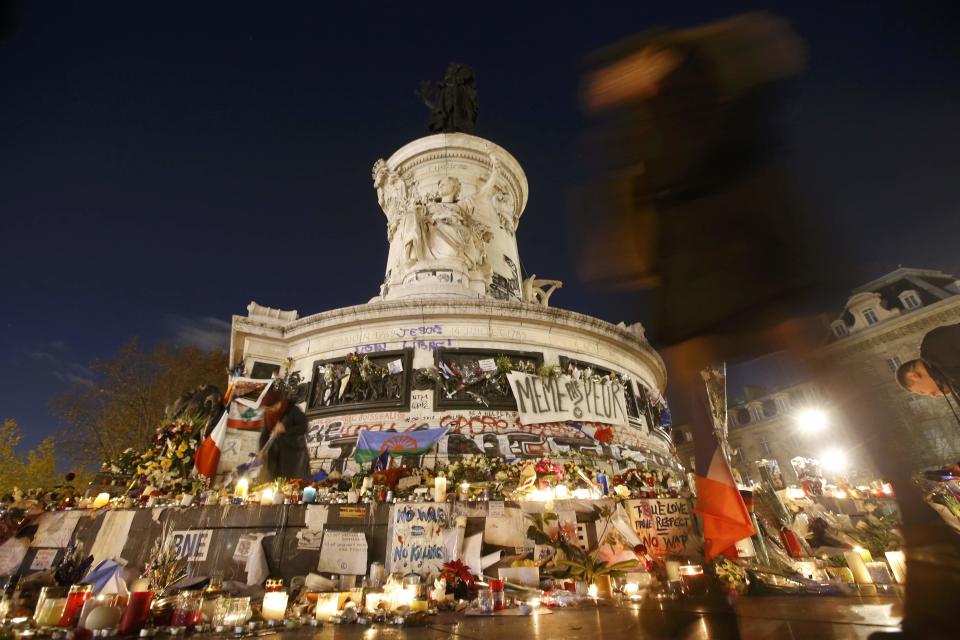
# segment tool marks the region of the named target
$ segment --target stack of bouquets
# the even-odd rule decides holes
[[[640,498],[674,498],[678,496],[678,491],[668,485],[671,477],[668,471],[656,468],[651,468],[644,464],[639,467],[627,470],[623,474],[614,476],[611,483],[616,494],[625,498],[627,494],[618,487],[626,487],[629,491],[629,497]]]
[[[196,425],[187,420],[179,420],[158,429],[149,447],[141,454],[134,470],[134,476],[127,493],[130,497],[144,500],[152,495],[162,494],[173,495],[194,490],[194,484],[190,477],[194,463],[193,458],[201,436],[202,425]]]

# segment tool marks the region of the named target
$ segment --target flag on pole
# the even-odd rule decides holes
[[[711,560],[735,545],[739,541],[756,533],[752,521],[737,487],[720,439],[726,431],[726,408],[725,375],[718,371],[704,371],[705,386],[696,385],[692,407],[691,424],[694,437],[695,461],[695,478],[697,490],[696,512],[700,514],[703,522],[705,558]]]
[[[225,410],[211,433],[201,442],[196,451],[194,458],[196,473],[209,478],[215,477],[226,432],[229,412]]]
[[[398,433],[396,432],[374,432],[366,430],[360,430],[354,456],[355,460],[360,464],[376,460],[385,452],[392,456],[424,455],[442,437],[446,434],[448,427],[426,429]]]

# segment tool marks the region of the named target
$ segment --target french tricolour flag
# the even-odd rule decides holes
[[[217,472],[221,451],[227,430],[228,412],[225,410],[219,421],[209,435],[199,444],[194,457],[196,474],[210,478],[214,478]]]
[[[705,557],[710,560],[730,549],[740,540],[751,536],[755,532],[751,519],[737,487],[729,465],[724,456],[713,428],[705,387],[698,385],[692,409],[691,424],[694,438],[695,458],[695,477],[697,492],[696,510],[701,516],[703,522]]]

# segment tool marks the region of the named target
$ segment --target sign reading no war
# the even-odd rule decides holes
[[[199,530],[174,531],[172,535],[175,548],[178,556],[188,561],[195,561],[200,562],[206,560],[213,533],[211,529]]]
[[[585,379],[577,380],[565,375],[547,378],[518,372],[508,372],[508,377],[517,405],[522,424],[570,421],[585,421],[619,425],[627,424],[625,392],[622,383],[611,380],[600,382]]]

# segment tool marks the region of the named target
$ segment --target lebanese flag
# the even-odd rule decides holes
[[[752,536],[755,532],[750,516],[737,487],[730,467],[724,456],[714,431],[705,387],[698,384],[692,405],[691,425],[694,438],[695,458],[695,479],[697,491],[697,501],[695,510],[701,517],[703,523],[705,558],[710,560],[730,549],[740,540]]]
[[[194,458],[196,474],[210,478],[214,478],[216,474],[223,444],[227,430],[228,410],[224,412],[217,424],[208,436],[201,442],[196,451]]]

